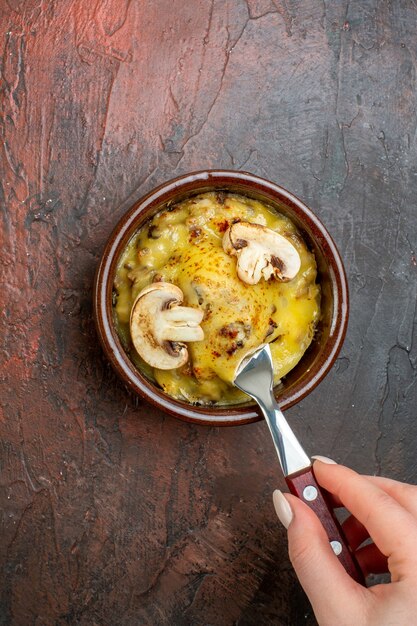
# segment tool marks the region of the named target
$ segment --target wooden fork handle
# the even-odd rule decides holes
[[[306,470],[286,477],[286,482],[291,493],[299,498],[313,510],[320,520],[326,532],[333,550],[349,575],[356,581],[365,586],[365,581],[364,576],[343,532],[342,528],[336,517],[327,492],[319,486],[315,478],[312,468],[311,467]]]

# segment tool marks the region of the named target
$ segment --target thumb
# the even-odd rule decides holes
[[[351,617],[357,607],[357,616],[361,615],[361,607],[364,589],[348,575],[331,548],[328,538],[319,520],[315,514],[306,504],[296,497],[276,490],[273,495],[274,506],[279,519],[288,530],[289,557],[301,584],[310,600],[319,623],[324,624],[345,624],[346,610]]]

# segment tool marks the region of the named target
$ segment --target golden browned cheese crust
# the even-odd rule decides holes
[[[244,355],[266,341],[271,343],[276,383],[296,365],[310,344],[320,315],[320,287],[316,283],[316,264],[314,256],[308,249],[291,221],[263,203],[234,194],[209,192],[192,198],[162,211],[140,229],[130,241],[119,262],[115,280],[114,319],[121,340],[135,365],[173,397],[199,404],[232,404],[246,401],[246,396],[231,385],[237,366]],[[186,365],[176,370],[163,371],[151,368],[142,361],[132,346],[129,331],[129,319],[133,301],[143,288],[158,280],[175,284],[184,292],[184,305],[203,309],[204,316],[201,326],[204,331],[204,340],[188,344],[190,359]],[[293,280],[283,283],[274,279],[253,285],[244,284],[236,274],[236,258],[226,254],[221,244],[226,229],[237,219],[263,225],[288,238],[296,248],[301,258],[301,269]]]

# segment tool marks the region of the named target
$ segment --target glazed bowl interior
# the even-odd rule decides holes
[[[129,240],[143,224],[164,207],[174,204],[192,196],[210,191],[225,191],[239,194],[262,201],[289,217],[296,226],[310,250],[314,252],[318,270],[317,280],[321,286],[321,317],[311,345],[295,368],[288,373],[274,392],[284,410],[302,399],[322,380],[332,366],[342,345],[346,330],[348,315],[348,294],[344,268],[336,247],[327,231],[315,215],[296,197],[279,186],[248,173],[228,171],[204,171],[186,175],[168,182],[156,189],[133,205],[116,226],[105,248],[96,276],[94,291],[94,311],[97,330],[106,355],[119,375],[133,391],[165,411],[182,419],[203,424],[230,425],[243,424],[261,419],[259,410],[252,401],[234,406],[196,406],[172,398],[163,392],[156,383],[146,378],[134,365],[125,351],[116,332],[113,316],[113,284],[118,262]]]

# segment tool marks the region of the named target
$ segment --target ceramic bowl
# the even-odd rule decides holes
[[[322,289],[321,318],[312,343],[296,367],[284,378],[283,382],[276,390],[276,396],[283,411],[297,403],[314,389],[330,370],[342,346],[348,322],[348,290],[344,267],[337,249],[331,237],[321,222],[307,206],[291,193],[274,183],[245,172],[216,170],[191,173],[169,181],[158,187],[136,202],[117,224],[106,245],[96,275],[94,289],[94,314],[99,337],[106,355],[120,377],[131,390],[163,411],[187,421],[210,425],[236,425],[249,423],[261,419],[260,413],[253,401],[233,406],[219,407],[195,406],[183,401],[176,400],[167,395],[153,382],[147,379],[131,362],[118,337],[113,320],[112,303],[113,282],[118,261],[127,243],[141,225],[167,204],[181,201],[190,196],[213,190],[223,190],[236,193],[263,201],[289,217],[299,230],[310,249],[314,251],[318,269],[318,280]]]

